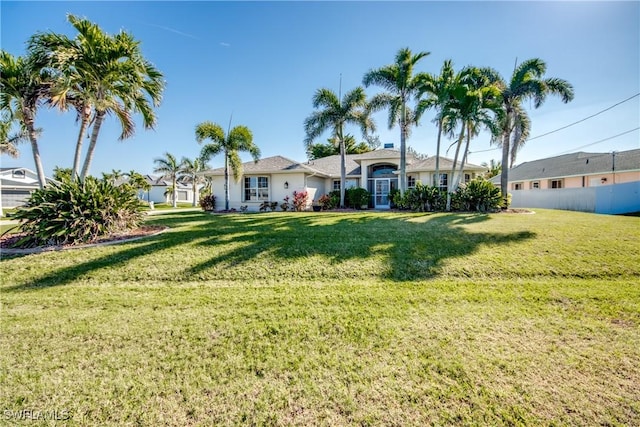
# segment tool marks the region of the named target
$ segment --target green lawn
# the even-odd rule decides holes
[[[182,212],[150,217],[147,222],[172,227],[161,235],[120,245],[6,258],[1,263],[0,405],[5,420],[24,425],[46,425],[50,420],[18,420],[19,411],[63,412],[66,425],[453,425],[640,425],[640,218],[542,210],[534,214],[287,213],[212,215],[199,212]]]

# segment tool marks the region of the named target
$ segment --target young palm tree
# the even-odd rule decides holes
[[[181,162],[183,166],[182,171],[184,181],[192,183],[193,199],[192,206],[196,207],[199,199],[198,190],[198,185],[204,183],[205,181],[204,177],[200,173],[209,168],[204,160],[200,158],[196,158],[193,160],[183,157]]]
[[[6,114],[4,118],[0,120],[0,154],[5,154],[13,158],[19,158],[19,150],[17,146],[21,143],[29,141],[29,136],[27,131],[21,126],[17,132],[11,133],[11,129],[14,123]],[[40,129],[36,129],[36,134],[40,134]]]
[[[49,96],[52,78],[50,74],[45,68],[39,57],[32,55],[25,57],[15,57],[4,51],[0,51],[0,111],[18,122],[30,141],[40,188],[44,188],[46,181],[38,144],[38,130],[35,126],[35,119],[38,107]]]
[[[253,137],[251,132],[247,126],[237,126],[229,130],[226,136],[221,127],[217,124],[207,121],[197,125],[195,132],[198,143],[202,143],[206,139],[213,141],[203,146],[200,157],[204,162],[208,161],[211,157],[220,153],[224,153],[225,165],[225,210],[229,210],[229,166],[233,171],[234,180],[238,181],[242,173],[242,163],[238,152],[249,152],[256,163],[260,156],[260,150],[253,142]]]
[[[114,114],[120,122],[122,131],[119,139],[123,140],[133,135],[135,131],[135,125],[131,113],[141,113],[145,129],[154,128],[156,118],[152,108],[159,105],[165,84],[162,74],[142,56],[139,44],[129,33],[121,32],[113,36],[106,34],[95,24],[85,19],[69,14],[67,19],[78,32],[76,39],[70,39],[63,35],[53,33],[37,34],[30,39],[29,49],[48,59],[48,66],[60,74],[53,91],[51,99],[52,104],[64,109],[70,104],[76,108],[80,127],[76,145],[72,178],[76,177],[78,173],[84,136],[90,123],[93,122],[91,137],[80,177],[86,177],[92,162],[101,126],[107,114]]]
[[[345,146],[348,136],[344,134],[344,126],[350,124],[359,125],[364,136],[367,137],[370,131],[375,131],[375,125],[371,118],[365,92],[362,87],[357,87],[343,96],[342,100],[330,89],[322,88],[317,90],[312,100],[313,106],[315,110],[304,122],[306,137],[304,141],[309,150],[314,140],[327,130],[332,131],[332,138],[339,144],[341,160],[340,197],[340,206],[344,208],[346,172],[346,150]]]
[[[162,157],[154,159],[156,166],[154,169],[154,173],[162,173],[166,177],[170,177],[172,184],[172,202],[173,208],[177,208],[177,180],[183,168],[183,164],[178,162],[175,156],[167,152]]]
[[[491,159],[489,163],[485,162],[481,163],[481,166],[485,167],[488,170],[485,174],[485,178],[489,179],[500,174],[501,172],[502,167],[501,162],[494,160],[496,159]]]
[[[417,62],[429,54],[429,52],[420,52],[414,55],[408,48],[403,48],[396,55],[395,62],[390,65],[368,71],[363,78],[363,84],[367,87],[371,85],[381,86],[386,92],[374,96],[371,101],[371,107],[373,111],[385,108],[389,108],[389,130],[398,123],[400,127],[400,174],[399,191],[404,194],[406,187],[406,141],[409,136],[411,126],[417,123],[415,113],[408,105],[411,98],[417,95],[422,82],[426,77],[425,73],[413,74],[414,68]]]
[[[546,63],[538,57],[525,61],[516,67],[509,81],[500,79],[499,84],[501,92],[502,115],[500,116],[497,124],[500,129],[500,136],[492,140],[502,146],[502,155],[501,188],[503,200],[503,207],[507,208],[508,186],[508,170],[506,166],[510,160],[515,161],[514,148],[516,152],[523,146],[530,127],[530,121],[522,105],[523,101],[529,99],[534,100],[534,107],[538,108],[542,105],[549,94],[558,95],[565,104],[574,98],[574,91],[572,85],[565,80],[557,78],[543,78],[546,71]]]
[[[435,180],[434,185],[441,187],[440,170],[440,160],[441,138],[443,130],[443,123],[453,100],[452,93],[454,87],[456,74],[451,60],[446,60],[441,68],[440,75],[427,74],[421,83],[418,92],[418,98],[422,98],[426,94],[428,98],[420,100],[416,109],[416,118],[419,120],[425,111],[432,108],[436,110],[436,120],[438,127],[436,156],[435,173]]]

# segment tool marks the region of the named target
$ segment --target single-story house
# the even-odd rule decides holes
[[[281,156],[275,156],[261,159],[257,162],[248,162],[243,164],[243,173],[238,182],[234,181],[230,170],[230,208],[239,209],[245,205],[249,211],[257,211],[263,201],[282,202],[285,197],[293,198],[293,192],[307,191],[309,207],[322,196],[340,188],[340,155],[334,155],[305,162],[297,162]],[[369,206],[376,209],[390,209],[389,192],[398,187],[400,155],[399,150],[386,148],[360,154],[346,155],[346,188],[359,187],[367,189],[371,195]],[[435,182],[435,157],[420,160],[407,153],[407,188],[413,187],[417,182],[428,183]],[[212,181],[212,192],[217,198],[219,207],[224,198],[224,167],[202,172]],[[446,190],[450,183],[451,159],[440,157],[441,187]],[[485,167],[466,163],[464,168],[465,182],[487,172]]]
[[[509,191],[512,195],[512,207],[539,207],[603,213],[622,213],[640,211],[640,149],[626,151],[603,153],[595,153],[579,152],[527,162],[521,164],[509,170]],[[500,175],[490,179],[496,185],[500,186]]]
[[[171,203],[173,195],[172,186],[172,180],[164,176],[160,176],[144,175],[147,182],[151,185],[151,189],[147,191],[140,189],[138,191],[138,197],[142,200],[149,202],[160,203]],[[177,201],[180,203],[189,203],[193,202],[193,190],[191,185],[178,180],[177,183]]]
[[[39,188],[39,180],[36,172],[26,168],[19,167],[17,168],[0,168],[0,184],[1,202],[0,206],[4,208],[14,208],[25,204],[32,192]],[[48,183],[53,180],[46,178]]]

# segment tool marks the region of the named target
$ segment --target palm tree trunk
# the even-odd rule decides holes
[[[172,178],[173,194],[173,202],[172,204],[173,208],[177,208],[177,188],[176,177],[174,174]]]
[[[38,145],[37,139],[37,135],[35,129],[33,116],[29,110],[23,108],[23,113],[24,121],[32,148],[33,157],[36,170],[38,177],[40,190],[44,188],[46,184],[46,178],[43,167]]]
[[[91,163],[94,155],[98,137],[101,126],[105,116],[105,112],[98,112],[93,127],[90,142],[85,159],[81,174],[81,180],[85,180],[88,174]]]
[[[504,129],[502,144],[502,160],[501,181],[500,179],[501,187],[501,191],[503,202],[502,208],[507,210],[508,206],[508,169],[510,142],[510,120],[509,113],[507,113],[505,131]]]
[[[458,188],[460,184],[460,180],[461,180],[463,176],[464,166],[467,160],[469,147],[470,145],[471,133],[470,124],[467,129],[466,142],[465,150],[463,152],[462,160],[460,164],[459,170],[454,187],[456,189]]]
[[[81,156],[83,141],[89,122],[91,109],[89,105],[85,105],[83,109],[83,114],[81,122],[81,126],[79,132],[76,144],[73,167],[71,173],[71,181],[75,181],[78,177],[81,159]]]
[[[343,133],[342,126],[340,124],[338,131],[339,144],[340,150],[341,163],[341,167],[340,174],[341,172],[340,185],[340,207],[343,208],[345,207],[346,181],[346,151]]]
[[[195,175],[194,173],[193,180],[193,188],[192,186],[193,194],[193,201],[192,206],[195,207],[197,206],[197,180]]]
[[[447,190],[447,199],[446,210],[449,211],[451,210],[451,192],[456,190],[453,187],[454,183],[455,171],[459,154],[460,148],[461,147],[465,132],[465,125],[463,122],[459,137],[456,144],[456,150],[453,163],[451,172],[451,176],[448,181],[449,183]]]
[[[405,192],[406,186],[406,106],[403,101],[402,108],[402,115],[400,123],[401,134],[400,139],[400,168],[399,191],[402,196]]]
[[[440,156],[441,138],[443,121],[441,117],[438,121],[438,125],[437,148],[436,154],[435,175],[435,183],[434,185],[440,188]]]
[[[225,210],[228,211],[229,209],[229,202],[230,204],[229,195],[229,184],[228,157],[228,153],[225,149],[225,185],[224,183],[225,189]]]

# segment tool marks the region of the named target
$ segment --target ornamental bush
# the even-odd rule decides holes
[[[293,202],[292,200],[293,208],[294,210],[299,212],[305,210],[307,206],[308,198],[308,193],[305,191],[298,192],[294,191],[293,194]]]
[[[370,194],[366,189],[358,187],[353,187],[345,190],[345,204],[349,207],[356,209],[359,209],[363,206],[369,206]]]
[[[136,195],[136,191],[129,186],[116,187],[106,180],[88,177],[84,180],[68,181],[49,184],[43,189],[36,190],[29,198],[26,205],[17,209],[14,218],[22,221],[17,229],[27,235],[17,243],[18,246],[29,247],[37,246],[88,243],[103,237],[138,227],[143,218],[142,207]]]
[[[207,195],[202,195],[200,198],[199,203],[201,207],[204,211],[210,211],[210,212],[215,210],[216,202],[216,197],[212,194],[205,194]]]

